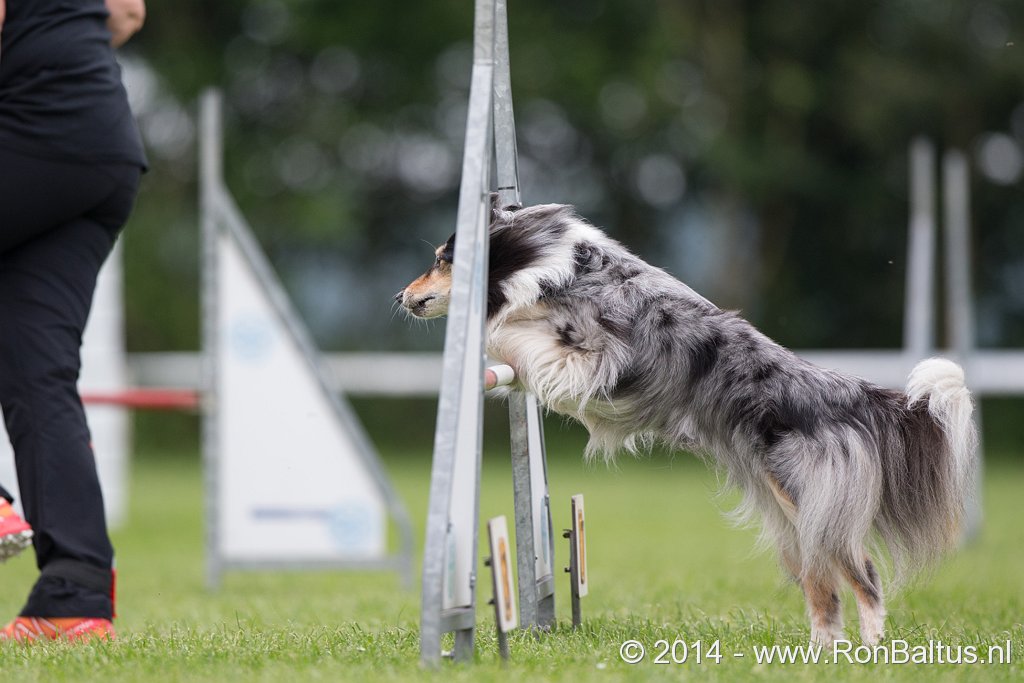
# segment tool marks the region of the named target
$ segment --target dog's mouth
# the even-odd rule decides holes
[[[448,294],[432,293],[424,295],[411,294],[408,290],[404,290],[395,296],[407,314],[413,317],[421,319],[430,319],[444,316],[447,312],[448,304]]]
[[[436,295],[428,295],[413,304],[410,310],[415,313],[417,312],[421,313],[425,311],[427,306],[432,302],[436,300]]]
[[[411,315],[421,318],[428,318],[437,317],[441,314],[435,312],[432,305],[437,299],[437,295],[428,295],[415,302],[407,305],[407,309]]]

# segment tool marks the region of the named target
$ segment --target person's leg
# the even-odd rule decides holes
[[[112,617],[111,582],[112,548],[107,535],[102,500],[87,425],[76,385],[80,363],[79,350],[98,272],[130,210],[138,180],[138,170],[127,168],[102,169],[55,164],[46,187],[50,204],[59,204],[67,189],[68,210],[82,211],[82,215],[50,228],[21,224],[3,236],[10,214],[32,223],[25,205],[39,199],[40,191],[27,189],[21,197],[12,196],[12,187],[0,185],[0,244],[14,244],[0,254],[0,403],[14,450],[25,517],[35,530],[34,543],[41,574],[21,615],[48,617]],[[83,211],[82,187],[98,195]],[[38,212],[49,220],[60,219],[59,212],[48,206]],[[70,190],[75,175],[82,184]]]
[[[0,400],[14,452],[25,518],[33,528],[37,562],[42,573],[22,614],[29,616],[112,616],[109,589],[113,550],[107,537],[101,493],[83,409],[76,389],[79,367],[79,346],[99,265],[112,245],[112,236],[98,224],[81,220],[52,231],[0,257]]]
[[[0,149],[0,255],[91,210],[113,190],[117,181],[108,173],[98,172],[86,165],[65,163],[31,157],[18,152]],[[13,504],[14,496],[0,484],[0,497]]]
[[[133,170],[129,167],[114,167],[110,170],[85,164],[61,162],[35,158],[0,148],[0,254],[4,254],[13,248],[76,218],[84,216],[97,209],[123,180],[117,177]]]

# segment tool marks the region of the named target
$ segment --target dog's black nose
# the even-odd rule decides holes
[[[401,303],[404,295],[404,289],[398,292],[394,297],[394,301]]]

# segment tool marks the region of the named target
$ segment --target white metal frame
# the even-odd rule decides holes
[[[204,359],[201,382],[203,397],[203,452],[206,498],[207,583],[211,588],[218,586],[225,571],[235,569],[317,569],[334,568],[391,569],[399,572],[406,584],[411,583],[413,543],[411,523],[403,504],[391,485],[370,442],[348,404],[325,380],[327,372],[320,366],[320,355],[234,201],[223,180],[223,140],[221,94],[209,89],[201,98],[200,157],[200,209],[202,228],[202,307]],[[225,234],[236,244],[259,281],[281,324],[300,350],[338,422],[355,444],[358,456],[374,482],[399,535],[398,550],[384,558],[357,560],[294,561],[289,559],[252,561],[228,560],[222,556],[219,508],[219,441],[217,367],[218,331],[218,253],[220,237]]]

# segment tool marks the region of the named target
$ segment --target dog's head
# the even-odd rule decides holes
[[[443,316],[447,314],[451,291],[456,234],[452,234],[445,243],[435,249],[435,260],[428,270],[395,295],[395,300],[401,304],[408,314],[421,319],[429,319]],[[513,212],[521,207],[515,206],[500,208],[497,193],[492,193],[491,198],[492,220],[490,231],[493,236],[495,226],[504,221],[508,222]]]
[[[544,288],[565,282],[572,278],[578,266],[574,263],[581,240],[599,239],[599,232],[577,216],[571,206],[552,204],[521,208],[517,206],[499,207],[492,202],[492,220],[489,230],[490,245],[488,270],[487,315],[489,320],[498,312],[535,302]],[[397,294],[395,298],[411,316],[424,319],[439,317],[447,313],[451,293],[455,238],[453,234],[447,242],[436,249],[434,263],[426,272]]]
[[[446,242],[435,250],[435,260],[426,272],[396,294],[395,298],[409,314],[417,318],[428,319],[442,316],[447,313],[451,290],[455,239],[454,233]]]

